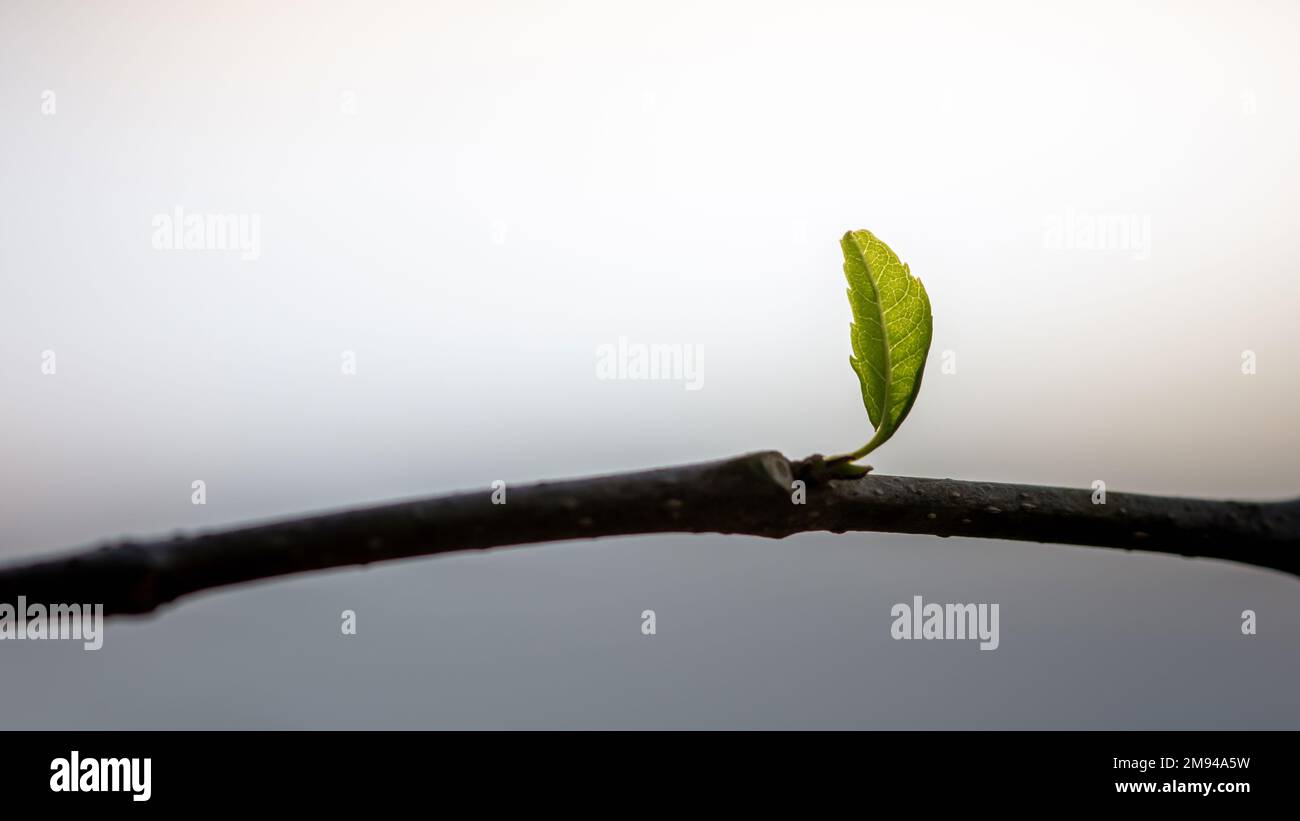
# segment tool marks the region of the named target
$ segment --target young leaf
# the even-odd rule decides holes
[[[876,433],[869,442],[857,451],[826,461],[847,463],[862,457],[889,439],[907,416],[918,394],[932,335],[932,317],[929,299],[921,282],[887,245],[867,230],[848,231],[840,241],[845,259],[844,270],[849,283],[848,295],[853,317],[850,329],[853,353],[849,362],[859,377],[864,403]]]

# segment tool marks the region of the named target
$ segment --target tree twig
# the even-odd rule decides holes
[[[442,553],[597,537],[671,532],[741,534],[777,538],[808,531],[874,531],[974,537],[1109,547],[1229,560],[1300,575],[1300,499],[1281,502],[1241,502],[1109,493],[1104,504],[1092,504],[1092,490],[878,475],[851,480],[828,479],[819,456],[794,462],[769,450],[720,461],[597,477],[507,487],[505,504],[493,504],[489,489],[143,542],[129,540],[64,556],[0,568],[0,603],[26,596],[29,601],[103,603],[107,614],[143,614],[185,595],[212,588],[322,569]],[[794,481],[804,481],[805,501],[795,504]]]

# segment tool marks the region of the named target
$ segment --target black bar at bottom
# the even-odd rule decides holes
[[[679,810],[707,799],[733,805],[793,798],[806,807],[850,801],[865,810],[883,798],[951,801],[969,807],[1059,807],[1064,803],[1182,807],[1192,800],[1208,808],[1232,810],[1256,799],[1285,800],[1296,781],[1296,733],[1201,732],[527,733],[349,732],[13,732],[0,734],[0,787],[7,813],[27,805],[54,811],[256,808],[267,804],[338,811],[343,807],[410,807],[450,813],[457,806],[487,810],[508,802],[526,808],[594,806],[612,812],[658,804]]]

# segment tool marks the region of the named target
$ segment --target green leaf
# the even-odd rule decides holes
[[[918,395],[932,335],[932,317],[929,299],[921,282],[887,245],[867,230],[848,231],[840,241],[845,258],[844,269],[849,284],[848,295],[853,317],[850,329],[853,353],[850,363],[860,380],[864,403],[876,434],[858,451],[828,461],[852,461],[862,457],[889,439],[908,415]]]

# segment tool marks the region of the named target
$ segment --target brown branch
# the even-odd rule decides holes
[[[506,504],[493,505],[489,489],[145,542],[126,541],[65,556],[0,569],[0,601],[27,600],[54,603],[104,603],[106,614],[146,613],[180,597],[206,589],[315,570],[449,552],[598,537],[671,532],[742,534],[778,538],[806,531],[880,531],[1088,545],[1223,559],[1300,575],[1300,502],[1237,502],[1109,493],[1104,504],[1093,504],[1089,489],[1064,488],[875,475],[852,480],[827,479],[820,456],[796,462],[770,450],[721,461],[606,476],[508,487]],[[805,481],[806,503],[793,503],[792,482]]]

